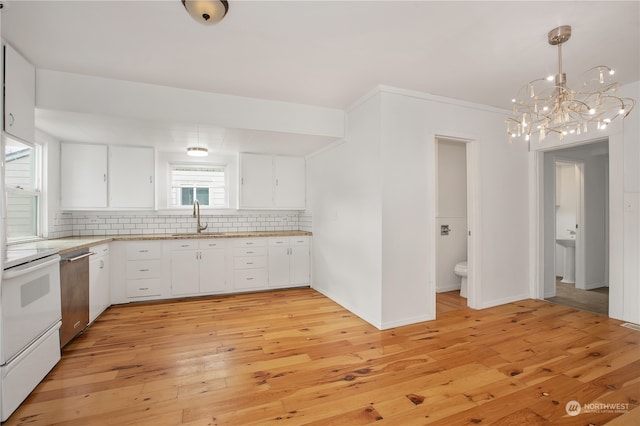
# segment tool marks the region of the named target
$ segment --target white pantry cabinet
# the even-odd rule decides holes
[[[269,238],[269,249],[268,253],[269,265],[269,288],[276,288],[306,285],[310,284],[310,251],[309,238],[305,236],[294,237],[279,237]]]
[[[175,296],[221,293],[227,291],[227,242],[223,239],[209,239],[205,240],[182,240],[165,242],[164,251],[169,254],[171,271],[171,294]]]
[[[239,209],[278,209],[301,210],[305,209],[306,199],[306,168],[305,159],[301,157],[292,157],[257,154],[242,153],[239,158],[240,166],[240,184]]]
[[[115,146],[62,142],[61,147],[61,202],[63,210],[94,209],[153,209],[155,197],[154,174],[155,166],[153,148],[147,147]]]
[[[115,208],[154,209],[154,153],[153,148],[145,147],[117,146],[109,146],[109,207]]]
[[[61,206],[63,210],[86,208],[107,208],[107,145],[72,143],[62,142],[61,147]]]
[[[110,305],[110,275],[109,246],[107,243],[102,245],[91,247],[90,251],[95,253],[90,259],[90,286],[89,297],[90,301],[89,312],[89,321],[92,322]]]
[[[30,63],[9,45],[4,45],[4,129],[7,133],[27,142],[34,142],[35,138],[35,67]]]

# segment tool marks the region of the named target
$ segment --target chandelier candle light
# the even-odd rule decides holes
[[[537,134],[540,142],[551,132],[557,133],[561,141],[565,135],[587,133],[590,127],[605,129],[611,121],[619,116],[626,117],[635,106],[635,100],[628,98],[621,98],[616,95],[618,83],[611,80],[615,72],[607,66],[597,66],[585,72],[584,82],[576,89],[572,89],[567,86],[567,78],[562,69],[562,44],[569,40],[571,33],[571,26],[561,26],[552,30],[548,34],[549,45],[558,46],[558,75],[533,80],[526,84],[512,101],[513,106],[512,115],[506,121],[510,143],[514,137],[522,137],[529,142],[532,135]]]

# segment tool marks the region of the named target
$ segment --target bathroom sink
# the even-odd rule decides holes
[[[177,233],[171,234],[171,236],[180,237],[202,236],[220,236],[225,234],[222,232],[203,232],[199,233],[193,232],[189,232],[191,233]]]
[[[564,247],[575,247],[575,239],[563,238],[561,239],[556,239],[556,242]]]

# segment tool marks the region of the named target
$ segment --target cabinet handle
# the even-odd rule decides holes
[[[280,185],[279,184],[279,180],[277,178],[276,180],[276,186]]]
[[[153,182],[153,178],[154,177],[150,176],[150,184],[154,183]]]
[[[104,174],[103,175],[103,181],[106,182],[107,181],[107,177],[106,173]]]
[[[246,254],[254,254],[254,252],[252,251],[247,251]]]
[[[255,279],[252,277],[247,277],[246,280],[249,281]]]
[[[246,262],[247,265],[251,265],[254,263],[252,262]]]
[[[142,249],[144,250],[139,250],[139,253],[146,253],[149,251],[146,249]]]
[[[147,287],[140,287],[139,290],[144,291],[146,291],[150,289]]]
[[[251,242],[246,242],[246,245],[252,245],[255,243]]]
[[[98,268],[103,269],[104,269],[104,261],[102,260],[100,260],[100,267]]]
[[[76,321],[78,322],[74,323],[73,328],[75,329],[79,327],[80,325],[81,327],[81,321]]]
[[[189,244],[184,244],[182,245],[180,246],[182,247],[189,247]]]
[[[140,269],[139,272],[147,272],[150,270],[148,269]]]
[[[9,125],[10,127],[13,126],[15,119],[13,114],[11,113],[9,113]]]

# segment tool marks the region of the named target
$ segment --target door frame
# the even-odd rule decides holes
[[[480,222],[480,185],[481,179],[478,162],[478,140],[475,136],[457,134],[453,132],[438,132],[430,135],[429,140],[432,145],[432,151],[435,155],[436,139],[443,139],[466,144],[467,209],[467,226],[468,230],[467,241],[467,262],[468,266],[467,287],[467,306],[477,309],[481,308],[481,278]],[[436,285],[436,241],[437,237],[436,228],[436,200],[437,191],[436,184],[437,180],[436,169],[437,158],[433,154],[429,165],[433,173],[431,184],[431,209],[430,228],[429,232],[431,245],[429,262],[432,266],[430,275],[431,286],[435,303]]]

